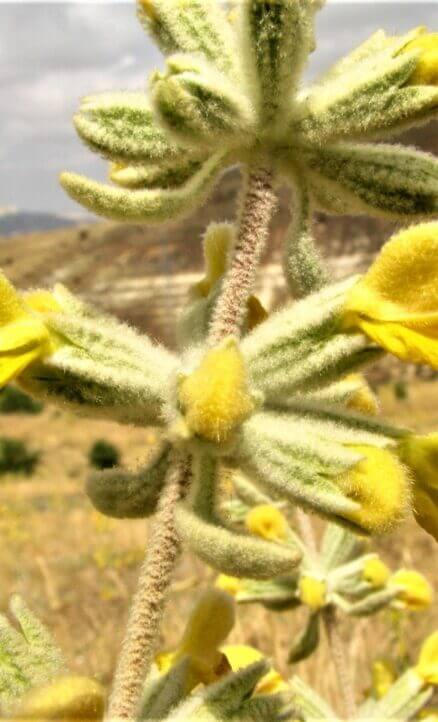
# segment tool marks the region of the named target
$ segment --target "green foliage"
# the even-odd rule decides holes
[[[9,714],[27,691],[35,686],[44,684],[64,671],[65,665],[62,655],[48,631],[27,607],[20,597],[14,596],[10,604],[10,611],[19,628],[14,627],[5,616],[0,615],[0,712],[4,715]]]
[[[114,172],[111,179],[122,188],[99,184],[74,174],[63,174],[63,187],[76,200],[98,214],[117,219],[162,222],[189,212],[202,202],[224,168],[234,164],[267,164],[299,191],[309,192],[312,203],[331,212],[363,212],[405,219],[433,215],[437,212],[438,176],[436,160],[410,149],[374,144],[363,148],[363,139],[380,139],[435,117],[438,106],[438,88],[410,83],[420,61],[420,51],[402,52],[407,44],[419,35],[418,29],[404,36],[389,37],[379,32],[308,88],[299,89],[299,80],[308,56],[314,47],[314,16],[321,3],[310,0],[285,0],[263,3],[258,0],[241,0],[228,18],[215,0],[193,0],[182,5],[171,0],[144,0],[139,2],[140,21],[166,54],[166,71],[152,73],[150,93],[107,93],[84,100],[74,121],[81,138],[94,150],[112,161],[129,165]],[[290,232],[299,250],[305,275],[317,267],[309,231],[297,234],[295,226]]]
[[[165,446],[156,450],[148,464],[135,473],[122,469],[111,469],[119,463],[119,456],[116,448],[105,442],[97,442],[93,447],[90,453],[90,460],[93,466],[107,470],[92,474],[87,481],[86,491],[94,506],[102,513],[115,518],[139,518],[148,516],[154,513],[169,465],[169,446]]]
[[[394,395],[396,399],[400,401],[404,401],[408,399],[409,395],[409,389],[408,385],[405,381],[399,380],[394,383],[393,388]]]
[[[39,452],[29,450],[26,443],[23,441],[6,437],[0,437],[0,474],[23,474],[26,476],[31,476],[40,458]]]
[[[6,386],[0,393],[0,414],[12,414],[16,413],[29,414],[33,415],[41,412],[43,407],[41,403],[38,402],[15,386]]]
[[[89,451],[88,458],[90,465],[100,470],[111,469],[120,463],[120,453],[117,447],[113,444],[103,439],[101,439],[94,442]]]

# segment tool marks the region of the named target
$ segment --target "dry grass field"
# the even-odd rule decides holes
[[[6,476],[0,478],[0,609],[5,610],[11,592],[19,592],[51,628],[65,652],[73,671],[95,675],[109,684],[124,625],[125,615],[147,538],[145,521],[110,521],[93,510],[82,490],[88,468],[87,453],[93,440],[102,438],[116,443],[122,452],[124,462],[129,465],[145,456],[154,440],[154,434],[146,430],[126,429],[109,423],[85,421],[52,409],[46,409],[38,416],[15,415],[0,416],[0,435],[23,439],[32,447],[41,451],[41,460],[34,475],[28,479]],[[231,639],[256,645],[275,660],[282,672],[287,673],[286,659],[289,646],[302,622],[301,612],[276,614],[255,606],[239,608],[238,622]],[[350,621],[343,627],[358,688],[363,691],[369,682],[369,662],[380,654],[395,653],[400,642],[388,613],[382,613],[371,621]],[[411,522],[407,522],[398,532],[380,541],[377,546],[390,566],[412,566],[426,574],[437,590],[436,548],[431,539]],[[398,401],[391,386],[381,388],[380,395],[384,412],[399,423],[425,430],[438,428],[438,382],[412,382],[407,400]],[[180,636],[192,595],[215,576],[202,563],[183,554],[175,577],[163,632],[163,646],[171,646]],[[331,699],[336,698],[336,685],[324,641],[311,660],[298,666],[297,671]],[[415,655],[420,639],[437,626],[437,607],[427,612],[405,618],[401,629],[409,652]]]

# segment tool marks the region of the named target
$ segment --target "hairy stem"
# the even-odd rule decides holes
[[[145,677],[150,669],[156,650],[167,594],[176,560],[179,552],[179,542],[174,523],[174,507],[181,496],[188,472],[187,459],[178,455],[172,460],[149,537],[150,541],[146,557],[141,568],[137,588],[131,605],[127,627],[115,675],[107,719],[135,719],[141,697]]]
[[[322,617],[326,631],[332,659],[336,672],[341,697],[343,701],[344,711],[348,720],[352,720],[356,718],[357,709],[356,708],[354,686],[345,646],[339,632],[335,609],[329,606],[322,610]],[[314,530],[309,516],[299,509],[297,509],[296,515],[301,535],[311,555],[317,558],[318,550]]]
[[[268,235],[270,222],[277,204],[277,199],[273,189],[271,172],[262,168],[257,168],[249,172],[243,196],[239,233],[232,254],[231,260],[213,316],[209,337],[210,345],[215,345],[229,335],[239,335],[243,323],[247,312],[247,303],[254,285],[257,269]]]
[[[327,607],[322,614],[332,658],[336,671],[340,690],[347,720],[351,720],[355,719],[357,713],[353,681],[351,673],[351,669],[344,643],[340,635],[336,615],[336,610],[332,607]]]

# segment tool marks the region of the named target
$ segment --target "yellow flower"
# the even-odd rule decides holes
[[[396,679],[396,675],[394,667],[388,660],[381,659],[374,662],[372,666],[372,691],[373,695],[376,699],[380,699],[385,696]]]
[[[393,529],[401,520],[409,507],[410,499],[410,483],[404,467],[395,455],[386,449],[364,445],[351,445],[350,447],[364,456],[361,461],[338,478],[337,483],[350,499],[358,503],[358,509],[345,514],[345,518],[352,522],[368,533],[382,533]]]
[[[424,32],[406,45],[402,50],[405,52],[416,50],[420,53],[416,68],[409,80],[409,85],[421,85],[438,86],[438,33],[430,33]]]
[[[23,700],[14,715],[14,719],[31,720],[52,720],[69,722],[84,720],[91,721],[103,719],[105,700],[104,689],[99,683],[92,679],[84,677],[67,676],[58,678],[44,686],[31,691]]]
[[[438,685],[438,631],[436,631],[431,635],[429,636],[423,644],[420,653],[418,664],[415,671],[423,679],[426,684],[433,685]]]
[[[264,658],[262,654],[257,650],[250,646],[244,645],[229,645],[222,647],[222,651],[227,659],[233,672],[236,672]],[[255,690],[255,694],[275,694],[287,689],[287,685],[281,676],[275,669],[271,668],[267,674],[259,681]]]
[[[401,459],[412,471],[415,483],[413,491],[413,507],[415,516],[419,524],[438,541],[438,434],[434,433],[427,436],[411,436],[401,442],[399,450]]]
[[[207,352],[198,368],[189,376],[180,381],[179,400],[184,412],[186,423],[192,432],[211,441],[219,443],[228,441],[234,430],[254,411],[254,405],[248,388],[245,365],[235,339],[229,339],[220,346]]]
[[[43,322],[37,314],[49,310],[58,310],[56,302],[50,294],[43,292],[37,292],[21,298],[2,273],[0,273],[0,387],[20,375],[33,362],[53,352],[53,339]]]
[[[365,562],[362,573],[363,579],[375,588],[381,588],[385,586],[390,576],[390,570],[382,560],[377,557],[375,558],[369,559]]]
[[[299,586],[300,598],[303,603],[313,610],[319,610],[327,604],[327,585],[325,581],[308,576],[302,576],[299,581]]]
[[[175,651],[158,654],[156,661],[159,670],[164,673],[185,657],[189,657],[190,665],[187,686],[187,693],[199,684],[209,684],[214,682],[229,670],[223,655],[218,649],[227,637],[234,625],[235,617],[234,601],[231,595],[219,589],[212,588],[203,593],[191,614],[181,641]]]
[[[215,581],[215,587],[224,591],[234,596],[239,592],[242,584],[241,580],[235,577],[229,576],[224,574],[220,574]]]
[[[389,579],[388,586],[391,588],[398,589],[398,600],[403,604],[406,609],[413,611],[418,611],[426,609],[431,606],[433,595],[432,588],[424,576],[416,571],[404,569],[400,569]]]
[[[429,708],[429,707],[422,710],[417,718],[423,722],[438,722],[438,708]]]
[[[385,246],[367,274],[356,283],[348,294],[343,322],[345,328],[359,328],[377,344],[404,361],[428,364],[438,370],[438,221],[412,227],[394,236]]]
[[[286,519],[279,509],[269,504],[261,504],[252,508],[247,514],[245,518],[245,525],[251,533],[265,539],[275,541],[283,541],[287,538],[289,526]]]

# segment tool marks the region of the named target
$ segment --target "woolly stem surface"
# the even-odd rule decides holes
[[[336,672],[340,692],[347,720],[352,720],[356,718],[357,712],[355,697],[354,686],[347,655],[344,643],[340,635],[338,625],[335,608],[329,606],[322,610],[322,617],[330,649],[331,656]],[[302,538],[306,545],[308,550],[312,556],[317,557],[318,551],[315,534],[311,521],[308,515],[300,509],[296,509],[296,516]]]
[[[132,601],[125,635],[115,674],[107,718],[108,720],[123,719],[134,720],[139,707],[145,677],[149,671],[155,655],[168,590],[179,551],[179,541],[174,522],[174,508],[181,496],[188,474],[189,465],[187,459],[175,453],[170,466],[150,534],[147,554],[140,571],[137,589]]]
[[[352,720],[356,719],[357,713],[353,681],[351,673],[351,669],[345,645],[340,634],[337,620],[336,611],[333,607],[328,607],[321,612],[331,653],[331,657],[337,673],[338,683],[343,702],[345,715],[347,720]]]
[[[272,176],[271,172],[263,168],[255,168],[249,171],[243,196],[238,237],[232,250],[230,263],[214,313],[210,329],[209,340],[212,347],[231,334],[238,337],[247,311],[247,302],[250,296],[255,282],[257,270],[268,235],[270,222],[277,205],[277,199],[273,189]]]

